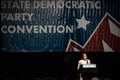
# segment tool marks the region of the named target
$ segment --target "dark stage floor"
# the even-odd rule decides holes
[[[76,68],[77,68],[77,64],[79,59],[81,59],[81,53],[1,53],[0,55],[2,63],[1,65],[0,76],[3,80],[79,80],[79,74]],[[92,62],[97,64],[98,66],[98,74],[95,76],[93,77],[97,77],[101,80],[116,80],[120,77],[116,74],[119,73],[120,63],[120,54],[118,53],[88,53],[88,55]]]

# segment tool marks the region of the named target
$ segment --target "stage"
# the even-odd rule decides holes
[[[81,54],[80,52],[78,53],[42,53],[38,52],[34,53],[19,53],[16,52],[12,53],[1,53],[2,64],[1,69],[0,76],[5,80],[25,80],[79,80],[79,74],[77,70],[77,65],[78,61],[81,57],[80,58]],[[115,80],[120,76],[117,76],[117,73],[119,73],[120,61],[119,56],[120,58],[120,54],[118,53],[88,53],[89,58],[91,59],[92,63],[94,63],[98,65],[98,73],[94,76],[92,77],[96,77],[100,79],[101,80]]]

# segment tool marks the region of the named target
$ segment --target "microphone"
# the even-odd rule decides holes
[[[88,61],[87,59],[87,63],[88,65]]]

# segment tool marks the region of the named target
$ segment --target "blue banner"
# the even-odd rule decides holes
[[[66,0],[1,0],[0,11],[1,24],[0,28],[2,45],[1,49],[2,51],[13,52],[70,52],[76,51],[97,52],[97,51],[104,52],[113,52],[120,51],[120,20],[120,16],[119,12],[120,12],[118,0]]]

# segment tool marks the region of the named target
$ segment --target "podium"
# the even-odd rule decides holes
[[[98,72],[97,65],[95,64],[82,64],[84,65],[80,65],[80,70],[79,68],[80,73],[85,74],[85,73],[90,74],[88,73],[93,73],[93,74]]]
[[[79,71],[81,75],[80,74],[80,78],[82,75],[83,79],[84,80],[91,80],[92,77],[97,76],[98,72],[97,65],[95,64],[82,64],[84,65],[80,65]]]

